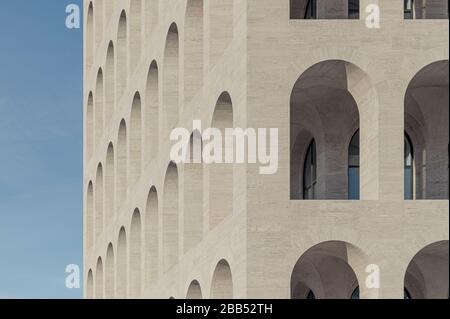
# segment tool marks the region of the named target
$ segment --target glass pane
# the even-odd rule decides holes
[[[350,143],[349,148],[349,166],[359,166],[360,164],[360,137],[359,130],[357,131],[353,137]]]
[[[413,172],[411,167],[405,167],[404,172],[404,192],[405,200],[412,200],[413,198],[413,178],[412,174]]]
[[[359,200],[360,198],[360,191],[359,193],[360,188],[360,184],[359,167],[349,167],[348,174],[348,181],[349,185],[348,192],[348,198],[351,200]]]

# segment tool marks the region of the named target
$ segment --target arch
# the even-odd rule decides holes
[[[360,145],[359,128],[353,136],[349,144],[348,153],[348,200],[359,200],[360,196],[359,192],[360,188],[360,154],[359,143]]]
[[[86,201],[85,228],[85,236],[86,244],[87,248],[92,248],[93,246],[94,232],[94,189],[92,181],[89,181],[87,189],[86,197]]]
[[[358,127],[360,120],[369,124],[363,126],[360,132],[362,153],[360,157],[362,170],[360,192],[363,198],[378,196],[378,179],[376,157],[373,150],[377,146],[375,133],[377,129],[373,122],[376,122],[376,99],[374,89],[365,73],[353,64],[339,60],[328,60],[317,63],[305,70],[297,80],[291,93],[290,102],[290,158],[290,177],[291,199],[307,199],[302,186],[305,180],[304,171],[304,165],[310,141],[315,139],[317,159],[317,180],[314,199],[344,200],[349,199],[348,170],[348,144]]]
[[[186,299],[202,299],[202,294],[201,287],[198,281],[197,280],[193,280],[189,286],[186,297]]]
[[[233,164],[227,164],[214,163],[208,166],[210,170],[209,183],[209,226],[211,230],[225,219],[225,218],[233,213],[233,183],[234,179],[233,174]],[[227,92],[223,92],[220,96],[216,104],[211,127],[219,129],[222,133],[222,137],[225,137],[225,128],[234,128],[233,113],[233,104],[230,96]],[[224,154],[234,151],[231,149],[226,149],[224,144],[221,143],[220,155],[223,160]],[[232,147],[231,143],[228,143],[228,147]]]
[[[95,186],[95,221],[94,219],[95,225],[95,240],[98,240],[103,231],[104,227],[103,228],[104,218],[103,208],[104,202],[104,191],[103,186],[104,188],[103,177],[103,167],[100,162],[97,167]]]
[[[116,295],[119,299],[123,299],[127,298],[127,294],[128,280],[127,281],[128,271],[127,262],[128,258],[127,245],[127,241],[126,232],[124,227],[122,227],[119,233],[117,249],[117,256],[116,263],[117,267],[116,290]]]
[[[410,198],[418,199],[439,200],[448,199],[449,191],[448,151],[449,137],[449,70],[448,60],[440,60],[427,65],[417,72],[411,80],[406,90],[404,104],[404,123],[405,129],[414,148],[414,155],[412,167],[414,172],[413,190],[414,194]]]
[[[141,286],[142,280],[142,233],[141,218],[140,214],[139,209],[136,208],[133,214],[131,222],[130,239],[130,263],[129,267],[130,271],[130,290],[132,298],[138,298],[141,296],[142,284]]]
[[[366,264],[364,261],[365,257],[361,250],[351,244],[340,241],[328,241],[315,245],[302,254],[294,266],[291,276],[291,299],[349,299],[355,297],[355,291],[359,285],[357,276],[355,272],[364,273]]]
[[[105,100],[106,104],[105,111],[106,115],[105,120],[109,123],[111,122],[113,115],[115,111],[115,62],[114,45],[111,40],[108,45],[106,60],[105,69]],[[107,1],[108,3],[111,1]]]
[[[103,288],[104,290],[103,281],[103,275],[104,277],[103,270],[103,263],[101,257],[99,257],[97,261],[96,269],[95,282],[95,299],[103,299]]]
[[[145,9],[144,7],[145,15],[145,34],[150,35],[153,30],[154,26],[157,25],[158,21],[159,11],[159,0],[145,0],[144,3]]]
[[[89,299],[93,299],[94,297],[94,280],[93,273],[91,269],[90,268],[87,275],[86,284],[86,298]]]
[[[217,265],[214,271],[212,280],[211,293],[211,299],[233,299],[233,282],[231,269],[228,262],[223,259]]]
[[[106,256],[105,267],[105,297],[108,299],[113,299],[115,296],[115,271],[114,248],[112,243],[109,243],[107,250]]]
[[[89,92],[87,101],[86,110],[86,133],[85,131],[86,139],[86,148],[87,160],[91,159],[93,153],[94,137],[94,102],[93,93]]]
[[[114,219],[115,215],[114,211],[115,207],[115,170],[114,147],[111,141],[108,146],[106,158],[105,177],[105,202],[104,206],[106,211],[106,220],[111,223]]]
[[[130,3],[130,56],[130,62],[131,72],[134,72],[139,62],[141,56],[141,52],[142,30],[141,31],[142,24],[141,20],[142,14],[142,4],[141,0],[131,0]]]
[[[230,44],[233,37],[234,29],[234,17],[233,13],[234,7],[234,0],[210,0],[210,37],[209,41],[210,49],[210,68],[213,68],[224,53],[227,48]]]
[[[427,245],[416,254],[410,262],[407,268],[404,281],[405,291],[408,291],[410,299],[449,299],[449,240],[444,240]]]
[[[86,59],[85,61],[86,65],[86,69],[89,70],[92,66],[93,62],[94,50],[94,12],[93,3],[89,2],[87,13],[86,24],[86,41],[85,45],[86,49]]]
[[[118,209],[119,203],[121,203],[126,199],[127,193],[127,161],[128,163],[127,154],[127,132],[126,123],[123,119],[120,123],[118,136],[117,149],[117,162],[116,185],[116,209]]]
[[[166,173],[164,184],[162,225],[163,232],[162,236],[163,258],[163,269],[166,271],[176,264],[178,260],[178,228],[179,224],[178,207],[178,169],[175,163],[171,162],[168,167]]]
[[[176,24],[172,23],[167,34],[164,56],[163,79],[163,104],[164,124],[165,134],[169,135],[172,128],[174,128],[178,121],[179,109],[179,43],[178,28]]]
[[[159,241],[158,243],[159,234],[158,229],[159,231],[158,198],[156,187],[152,187],[149,192],[147,199],[146,207],[145,226],[145,269],[146,271],[145,276],[146,276],[145,281],[147,284],[151,284],[155,282],[158,276],[159,253],[158,251]]]
[[[203,84],[203,36],[204,32],[203,15],[203,0],[188,0],[187,3],[185,21],[185,33],[184,56],[184,63],[185,67],[184,74],[184,88],[185,106],[189,103],[197,92],[202,88]]]
[[[359,19],[360,11],[360,0],[345,0],[331,1],[309,0],[290,0],[290,19]]]
[[[149,68],[146,85],[146,91],[145,122],[144,121],[145,128],[145,162],[148,163],[153,156],[158,153],[159,125],[159,88],[158,67],[157,62],[153,60]]]
[[[191,134],[188,151],[188,158],[184,166],[184,247],[184,251],[186,252],[199,243],[200,243],[203,237],[203,167],[201,159],[202,145],[202,137],[200,132],[196,130]]]
[[[94,148],[98,147],[103,133],[104,120],[103,97],[103,72],[100,67],[97,74],[96,86],[95,97],[95,146]]]
[[[123,10],[120,16],[117,35],[117,64],[116,83],[117,87],[116,92],[117,95],[116,98],[118,102],[120,100],[127,86],[128,78],[128,70],[127,66],[128,62],[127,51],[127,18],[125,10]]]
[[[141,98],[139,92],[136,92],[133,99],[131,111],[130,143],[130,176],[129,174],[130,182],[130,186],[137,182],[139,179],[141,174],[142,156],[141,152],[142,148],[141,140],[142,134]]]

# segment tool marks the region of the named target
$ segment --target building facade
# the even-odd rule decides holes
[[[449,141],[448,2],[443,0],[126,0],[85,0],[84,149],[84,256],[85,298],[448,298],[449,268],[448,145]],[[200,120],[204,128],[278,128],[278,169],[273,175],[260,174],[258,164],[173,163],[170,157],[170,133],[175,126],[191,130],[190,146],[202,138],[201,132],[192,129],[194,120]]]

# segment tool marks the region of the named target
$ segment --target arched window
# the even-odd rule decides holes
[[[316,151],[316,147],[315,140],[312,140],[308,148],[305,159],[303,173],[303,198],[306,200],[311,199],[315,199],[315,194],[316,194],[315,190],[317,182],[317,168]]]
[[[414,175],[413,168],[414,152],[411,140],[405,132],[404,143],[404,196],[405,200],[413,200],[413,182],[414,180],[413,173]]]
[[[348,156],[348,200],[360,200],[360,195],[359,191],[360,187],[360,147],[359,149],[360,141],[360,136],[358,129],[353,136],[349,145]]]

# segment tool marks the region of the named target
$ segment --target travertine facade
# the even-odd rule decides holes
[[[416,1],[416,19],[404,19],[404,0],[360,0],[358,18],[353,11],[358,1],[317,1],[315,19],[307,19],[308,0],[85,0],[84,202],[85,296],[91,298],[347,298],[358,295],[366,298],[448,298],[448,249],[449,227],[448,187],[448,38],[447,1],[433,0],[421,5]],[[279,128],[279,167],[275,175],[260,175],[258,164],[173,164],[169,159],[171,129],[178,126],[192,130],[192,120],[201,120],[204,127]],[[349,142],[359,131],[359,200],[350,200]],[[314,139],[316,147],[313,167],[316,177],[311,180],[315,200],[303,200],[308,187],[304,164],[308,147]],[[411,185],[405,185],[404,143],[406,134],[414,150]],[[366,9],[369,4],[380,5],[380,28],[366,27]],[[405,189],[411,187],[412,200],[405,200]],[[371,285],[379,272],[379,289]]]

